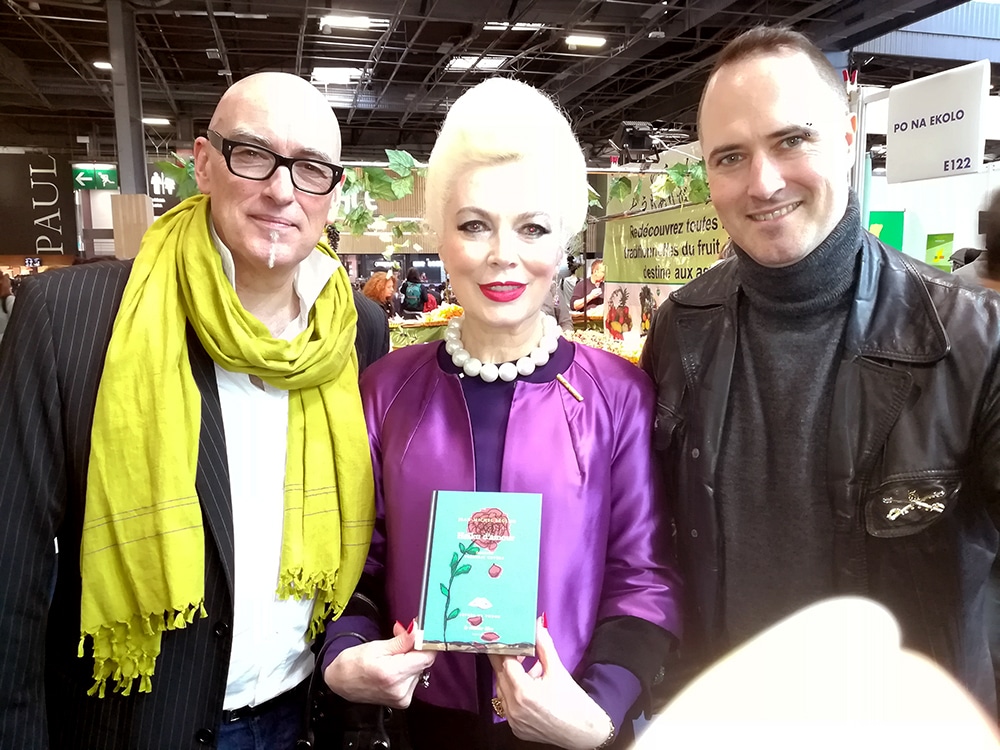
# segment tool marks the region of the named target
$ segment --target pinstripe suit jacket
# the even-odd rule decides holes
[[[205,601],[209,616],[182,630],[165,633],[151,693],[96,698],[85,695],[92,682],[90,652],[78,659],[80,594],[79,553],[92,420],[106,350],[131,263],[108,262],[49,272],[22,284],[17,307],[0,347],[0,463],[4,468],[0,488],[0,674],[0,749],[163,750],[211,747],[222,710],[231,645],[234,543],[225,438],[213,363],[190,330],[188,334],[192,371],[202,395],[202,417],[196,483],[206,528]],[[362,368],[389,349],[385,315],[374,303],[355,293],[359,314],[357,347]],[[53,540],[58,537],[59,552],[56,556]]]

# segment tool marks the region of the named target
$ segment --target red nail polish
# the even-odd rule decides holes
[[[415,619],[413,619],[407,629],[407,633],[410,634],[412,633],[415,626]]]
[[[542,617],[542,624],[543,628],[548,629],[547,616],[545,612],[543,610]]]

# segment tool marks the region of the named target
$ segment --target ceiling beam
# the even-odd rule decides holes
[[[641,91],[589,118],[588,122],[609,116],[619,110],[637,103],[668,86],[688,80],[694,82],[700,81],[703,77],[703,73],[713,65],[718,52],[692,64],[681,63],[681,70],[666,78],[655,82]],[[691,106],[691,98],[694,94],[688,93],[676,98],[672,97],[664,101],[657,107],[648,107],[642,111],[643,117],[635,118],[644,120],[663,119],[672,119],[673,112],[682,112]],[[784,24],[793,25],[822,13],[828,8],[838,4],[838,0],[818,0],[802,10],[783,19]],[[824,19],[816,28],[825,30],[838,24]],[[727,31],[720,34],[720,44],[727,42],[731,37]],[[697,88],[699,100],[701,86]],[[815,40],[815,32],[810,36]]]
[[[212,0],[204,0],[209,20],[212,28],[223,69],[222,71],[226,78],[228,86],[232,86],[234,81],[226,47],[219,28],[213,5]]]
[[[296,47],[296,51],[294,69],[294,73],[297,77],[302,75],[302,69],[304,45],[306,32],[309,19],[309,3],[303,3],[302,13],[299,26]]]
[[[177,116],[179,111],[166,80],[162,69],[148,45],[137,28],[135,34],[139,47],[139,52],[140,58],[150,72],[157,86],[166,100],[173,114]]]
[[[380,85],[380,89],[376,106],[381,102],[382,97],[392,84],[400,70],[405,59],[410,52],[414,48],[414,44],[407,44],[396,61],[393,68],[386,81]],[[431,5],[427,7],[422,19],[412,36],[411,41],[418,40],[426,27],[437,3],[437,0],[431,0]]]
[[[73,46],[47,23],[29,10],[22,7],[12,0],[5,0],[8,7],[44,41],[70,68],[74,73],[93,87],[108,107],[113,108],[113,101],[108,91],[107,84],[96,77],[91,71],[90,67]]]
[[[39,101],[48,109],[53,109],[52,103],[41,92],[34,83],[25,63],[4,46],[0,44],[0,75],[6,78],[17,85],[27,93]]]
[[[608,55],[578,63],[560,72],[555,78],[566,83],[557,87],[548,87],[564,107],[575,98],[589,91],[617,74],[626,67],[672,40],[701,24],[734,4],[736,0],[710,0],[694,7],[693,3],[681,11],[665,24],[660,17],[651,18],[623,45]],[[648,39],[649,31],[662,31],[664,36],[657,39]]]
[[[700,84],[695,84],[682,92],[650,104],[644,109],[635,114],[634,120],[647,121],[662,119],[671,122],[690,121],[679,117],[686,112],[698,106],[703,88]]]
[[[610,116],[644,100],[654,93],[673,84],[692,78],[701,71],[710,67],[714,62],[715,54],[704,59],[679,64],[679,70],[673,74],[657,81],[639,92],[621,100],[599,112],[594,113],[584,119],[576,125],[579,129]]]
[[[356,85],[354,98],[347,114],[346,123],[351,123],[358,108],[358,99],[364,89],[369,86],[376,67],[380,62],[388,42],[396,31],[401,21],[401,16],[406,4],[406,0],[399,0],[396,10],[388,25],[373,46],[359,80]]]
[[[916,22],[930,16],[964,4],[965,0],[887,0],[877,3],[860,3],[852,8],[860,8],[859,12],[846,12],[838,15],[837,22],[816,21],[799,29],[809,36],[822,50],[845,50],[884,34]]]

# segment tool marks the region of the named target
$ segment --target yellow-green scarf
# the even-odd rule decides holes
[[[360,577],[369,545],[374,517],[372,470],[357,382],[358,366],[354,345],[357,317],[347,273],[340,266],[317,299],[306,330],[290,342],[273,338],[263,324],[244,310],[224,272],[209,234],[209,198],[199,195],[184,202],[154,223],[143,238],[115,321],[96,402],[81,554],[82,592],[80,656],[87,635],[93,637],[95,692],[103,697],[109,677],[126,696],[138,677],[140,692],[149,692],[164,629],[184,628],[198,614],[204,616],[204,533],[195,482],[201,419],[201,397],[190,368],[185,328],[189,320],[210,357],[224,369],[250,374],[290,393],[279,597],[316,598],[308,636],[313,637],[329,614],[340,615]],[[336,259],[332,249],[320,242],[318,249]]]

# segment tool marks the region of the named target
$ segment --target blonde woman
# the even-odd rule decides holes
[[[645,373],[617,356],[575,344],[559,336],[555,321],[540,313],[567,245],[583,224],[587,205],[586,161],[566,119],[544,94],[513,80],[491,79],[471,89],[454,103],[429,160],[426,217],[464,315],[448,332],[448,341],[403,348],[366,373],[362,388],[376,478],[377,526],[361,590],[373,601],[385,599],[380,611],[343,618],[330,626],[331,645],[324,658],[326,683],[347,700],[406,707],[413,748],[624,747],[632,735],[629,712],[641,700],[677,635],[676,580],[669,562],[669,518],[665,499],[657,494],[650,466],[653,392]],[[405,627],[417,614],[432,492],[443,489],[542,493],[543,500],[536,659],[413,651],[413,635]],[[394,639],[379,640],[391,622]]]

